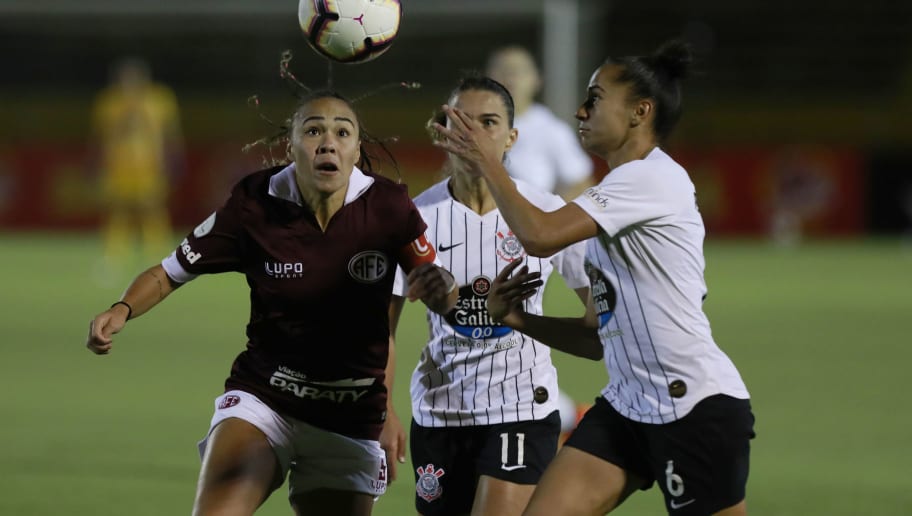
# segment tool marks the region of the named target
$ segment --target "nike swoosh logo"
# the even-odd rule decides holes
[[[508,466],[505,464],[501,464],[501,469],[505,471],[513,471],[519,469],[526,468],[526,465],[516,465]]]
[[[445,252],[450,250],[463,244],[462,242],[451,245],[447,246],[446,246],[442,244],[438,244],[438,252]]]
[[[695,498],[690,500],[682,503],[676,503],[673,499],[670,503],[671,510],[672,509],[678,509],[682,507],[686,506],[694,502],[695,502]]]

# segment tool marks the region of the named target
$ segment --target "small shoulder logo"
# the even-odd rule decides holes
[[[518,238],[509,230],[506,235],[499,231],[496,234],[500,240],[496,251],[499,257],[509,262],[525,257],[525,252]]]
[[[417,256],[425,256],[433,250],[433,247],[428,241],[424,234],[422,234],[411,243],[411,244]]]
[[[212,214],[194,229],[193,233],[197,238],[202,237],[206,235],[211,231],[214,226],[216,218],[216,214],[214,211]]]
[[[429,464],[425,467],[418,467],[416,470],[419,476],[416,485],[416,491],[419,497],[429,502],[433,501],[441,496],[443,488],[440,484],[439,478],[443,476],[445,472],[442,468],[435,470],[434,464]]]
[[[348,269],[351,276],[356,280],[363,283],[374,283],[380,281],[389,271],[389,262],[385,254],[379,251],[370,250],[359,253],[352,258],[348,265]]]
[[[239,396],[233,395],[227,395],[220,400],[218,404],[218,409],[226,409],[234,406],[240,403],[241,400]]]

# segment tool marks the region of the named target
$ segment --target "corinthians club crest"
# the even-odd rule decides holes
[[[444,469],[435,469],[434,464],[429,464],[425,467],[418,467],[416,470],[419,476],[416,485],[416,491],[419,497],[430,502],[440,497],[442,493],[442,487],[438,479],[445,474]]]
[[[508,262],[523,258],[525,256],[525,252],[518,238],[509,230],[506,235],[499,231],[496,234],[499,241],[496,247],[496,251],[499,257]]]

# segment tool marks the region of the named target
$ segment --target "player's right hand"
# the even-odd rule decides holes
[[[90,323],[88,338],[86,345],[88,349],[97,354],[108,354],[112,346],[112,336],[122,330],[126,322],[127,313],[125,313],[122,305],[117,305],[95,317]]]
[[[489,316],[495,321],[502,322],[514,311],[522,312],[521,302],[532,297],[543,284],[540,271],[530,273],[527,265],[520,266],[523,260],[514,260],[503,269],[494,280],[488,293],[486,305]],[[515,271],[517,272],[511,278],[510,275]]]

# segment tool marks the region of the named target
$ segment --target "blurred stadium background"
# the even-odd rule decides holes
[[[546,75],[542,100],[569,121],[592,71],[605,56],[649,52],[669,36],[688,38],[699,52],[698,73],[685,87],[685,116],[668,147],[693,173],[707,227],[708,310],[718,342],[735,360],[749,385],[758,422],[748,497],[753,515],[912,515],[910,476],[912,407],[904,393],[910,358],[909,313],[912,308],[912,71],[912,3],[883,0],[778,2],[553,0],[403,0],[405,13],[399,39],[387,54],[365,65],[332,67],[333,83],[355,97],[394,81],[420,81],[421,91],[384,90],[358,104],[369,129],[379,136],[400,138],[391,148],[413,193],[433,181],[442,158],[424,138],[423,124],[464,70],[482,69],[488,52],[504,44],[522,44],[538,54]],[[146,59],[155,78],[174,88],[179,104],[187,157],[168,205],[179,235],[203,219],[226,197],[228,186],[261,162],[240,148],[272,131],[245,102],[252,93],[260,96],[265,114],[280,121],[294,103],[277,72],[280,52],[294,50],[293,71],[310,86],[327,83],[328,65],[307,47],[298,30],[294,0],[0,0],[0,279],[2,294],[0,361],[0,515],[155,515],[188,513],[198,468],[195,444],[205,430],[230,361],[242,347],[247,311],[244,279],[230,276],[205,278],[127,327],[113,355],[98,359],[82,347],[88,320],[115,299],[141,262],[111,283],[99,284],[93,272],[100,255],[98,188],[87,154],[92,101],[115,61],[131,55]],[[421,311],[410,305],[400,339],[396,402],[401,418],[408,418],[407,381],[425,331]],[[562,387],[580,401],[589,401],[606,381],[603,365],[557,355]],[[413,483],[408,464],[374,511],[380,515],[412,514]],[[662,514],[657,490],[631,498],[618,514]],[[551,313],[576,313],[579,305],[557,284],[547,297]],[[276,493],[260,513],[289,514],[284,493]],[[776,221],[789,210],[801,219],[784,233]]]

